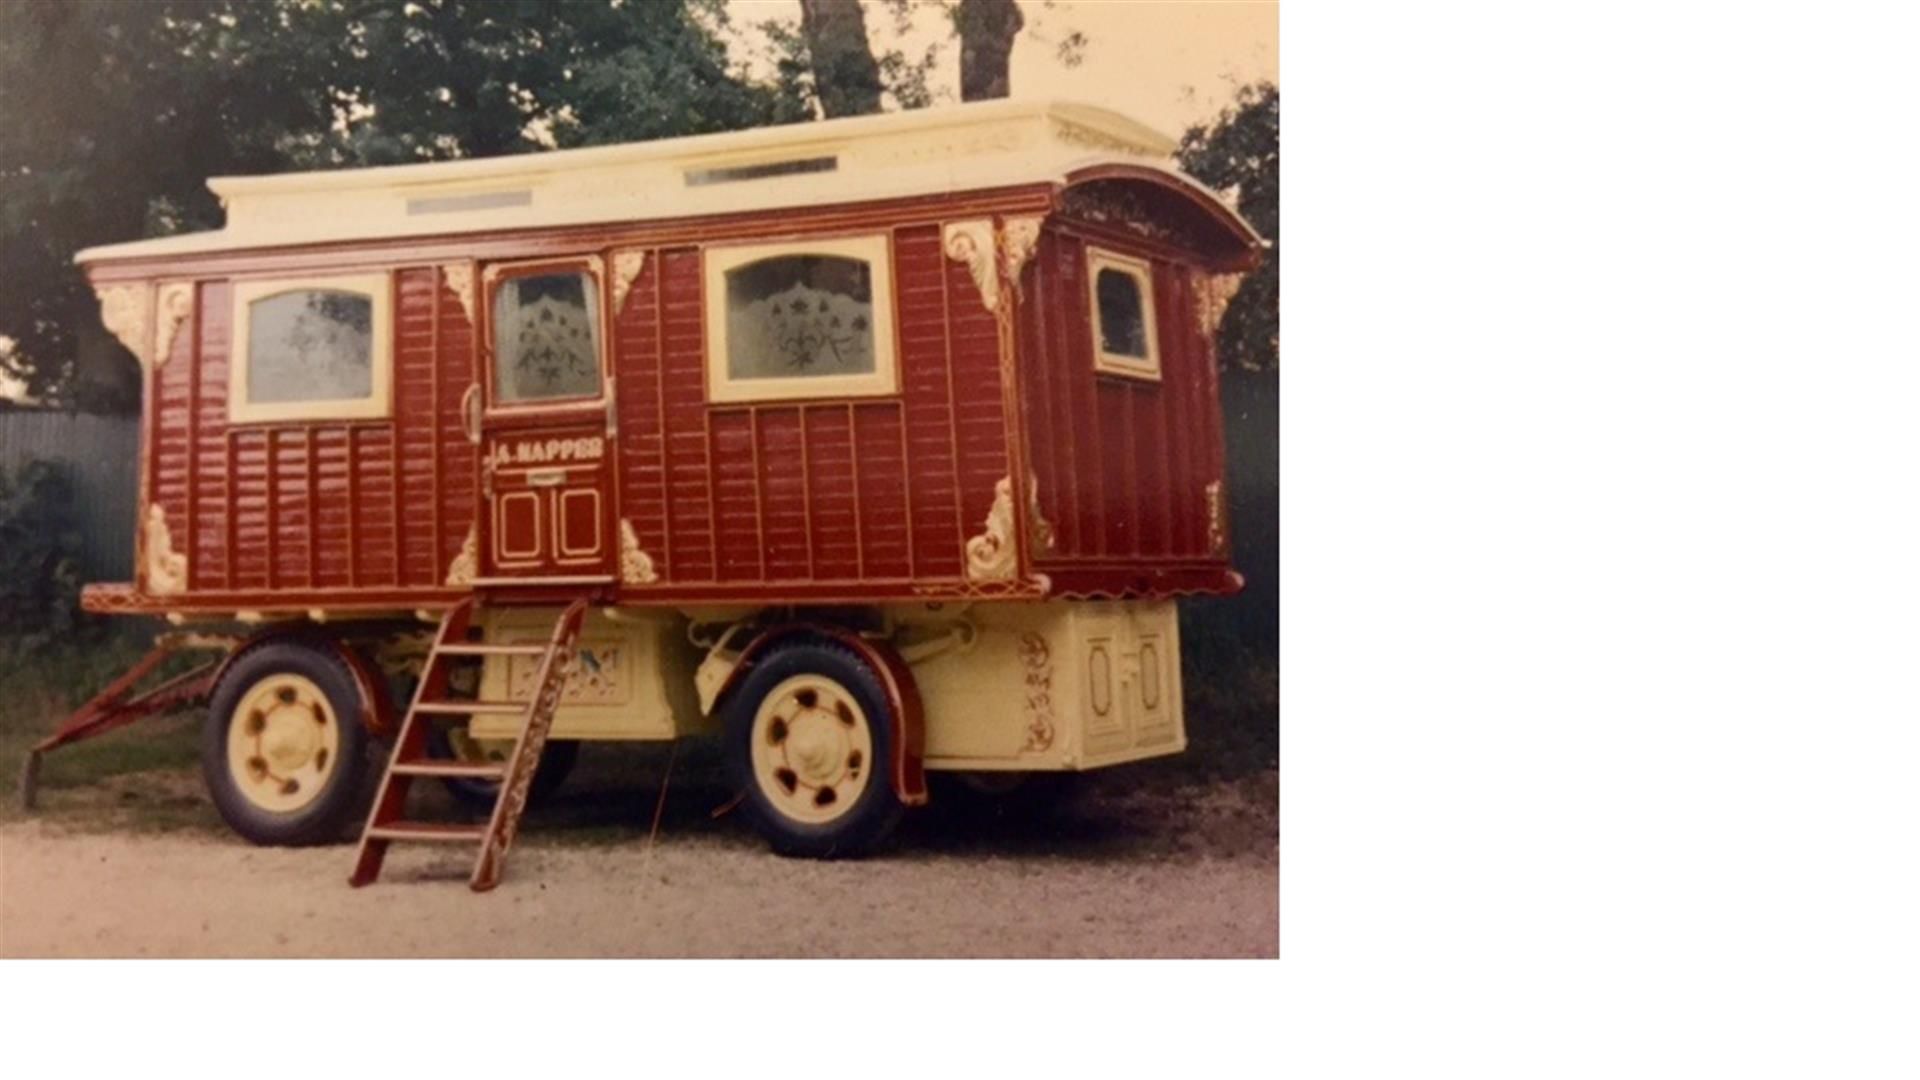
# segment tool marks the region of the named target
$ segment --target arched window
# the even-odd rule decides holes
[[[235,423],[294,420],[385,417],[389,406],[390,317],[387,278],[379,274],[337,278],[242,282],[234,287],[234,330],[229,385],[229,419]]]
[[[706,254],[708,388],[713,402],[892,394],[897,388],[892,326],[892,294],[885,236],[711,249]]]
[[[1160,376],[1152,284],[1152,266],[1148,261],[1094,248],[1088,248],[1090,306],[1094,325],[1094,359],[1096,371],[1157,380]]]

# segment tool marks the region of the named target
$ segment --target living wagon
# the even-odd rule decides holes
[[[1185,746],[1175,598],[1238,589],[1227,555],[1221,422],[1211,335],[1260,241],[1217,196],[1165,165],[1172,141],[1111,111],[1077,105],[1000,102],[529,156],[209,181],[228,212],[224,229],[82,251],[106,324],[143,364],[145,399],[135,580],[86,588],[86,609],[243,627],[233,651],[207,678],[206,780],[226,821],[257,843],[332,837],[362,807],[370,749],[401,733],[362,846],[375,868],[387,840],[455,835],[399,818],[409,776],[507,792],[482,840],[503,851],[545,743],[548,776],[578,741],[724,736],[753,820],[779,851],[822,856],[865,849],[926,792],[927,770],[1010,775],[1091,769],[1179,751]],[[386,676],[426,665],[411,707],[389,699]]]

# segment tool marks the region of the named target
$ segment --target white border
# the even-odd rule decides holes
[[[1154,305],[1153,268],[1149,260],[1123,255],[1105,249],[1087,246],[1087,284],[1095,371],[1157,382],[1162,378],[1157,336],[1157,322]],[[1146,359],[1104,351],[1102,341],[1097,283],[1099,271],[1110,268],[1125,274],[1134,280],[1140,291],[1147,353]]]
[[[386,272],[345,276],[285,278],[235,282],[232,289],[232,339],[229,357],[227,417],[230,424],[273,422],[387,418],[391,415],[392,301],[390,278]],[[372,304],[370,359],[370,392],[366,398],[340,398],[258,403],[249,401],[250,304],[280,294],[311,290],[347,292],[368,297]]]
[[[894,324],[894,297],[890,235],[881,233],[832,239],[807,239],[748,245],[710,247],[703,252],[704,310],[708,401],[715,403],[805,399],[890,396],[899,392],[899,376]],[[762,259],[793,255],[816,255],[858,259],[869,265],[873,305],[874,372],[855,375],[734,379],[727,372],[725,272]]]

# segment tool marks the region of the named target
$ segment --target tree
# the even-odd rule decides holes
[[[741,128],[806,118],[808,105],[793,85],[755,83],[731,66],[722,36],[727,16],[722,0],[670,4],[604,0],[558,5],[532,0],[163,0],[134,4],[105,0],[16,0],[0,5],[0,101],[7,102],[7,123],[0,126],[0,336],[0,369],[24,381],[31,396],[56,404],[132,408],[139,398],[132,359],[100,328],[92,294],[70,259],[83,246],[217,226],[221,211],[203,185],[207,176],[484,156]]]
[[[872,52],[865,21],[864,5],[858,0],[801,0],[801,30],[821,107],[827,118],[880,112],[882,90],[879,65]]]
[[[1177,156],[1182,170],[1216,190],[1231,195],[1239,212],[1270,245],[1278,242],[1278,107],[1276,86],[1268,81],[1240,88],[1233,103],[1210,123],[1194,126],[1186,132]],[[1270,372],[1278,362],[1277,252],[1270,247],[1257,268],[1247,276],[1225,315],[1218,338],[1221,364]]]
[[[1014,40],[1026,23],[1016,0],[961,0],[952,12],[955,29],[961,43],[960,78],[962,101],[973,101],[1008,97],[1010,90],[1010,61]]]

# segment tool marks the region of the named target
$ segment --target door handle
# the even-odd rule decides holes
[[[480,442],[479,419],[480,421],[478,405],[480,388],[477,383],[471,383],[463,395],[460,404],[460,417],[462,430],[469,442],[476,445]]]

